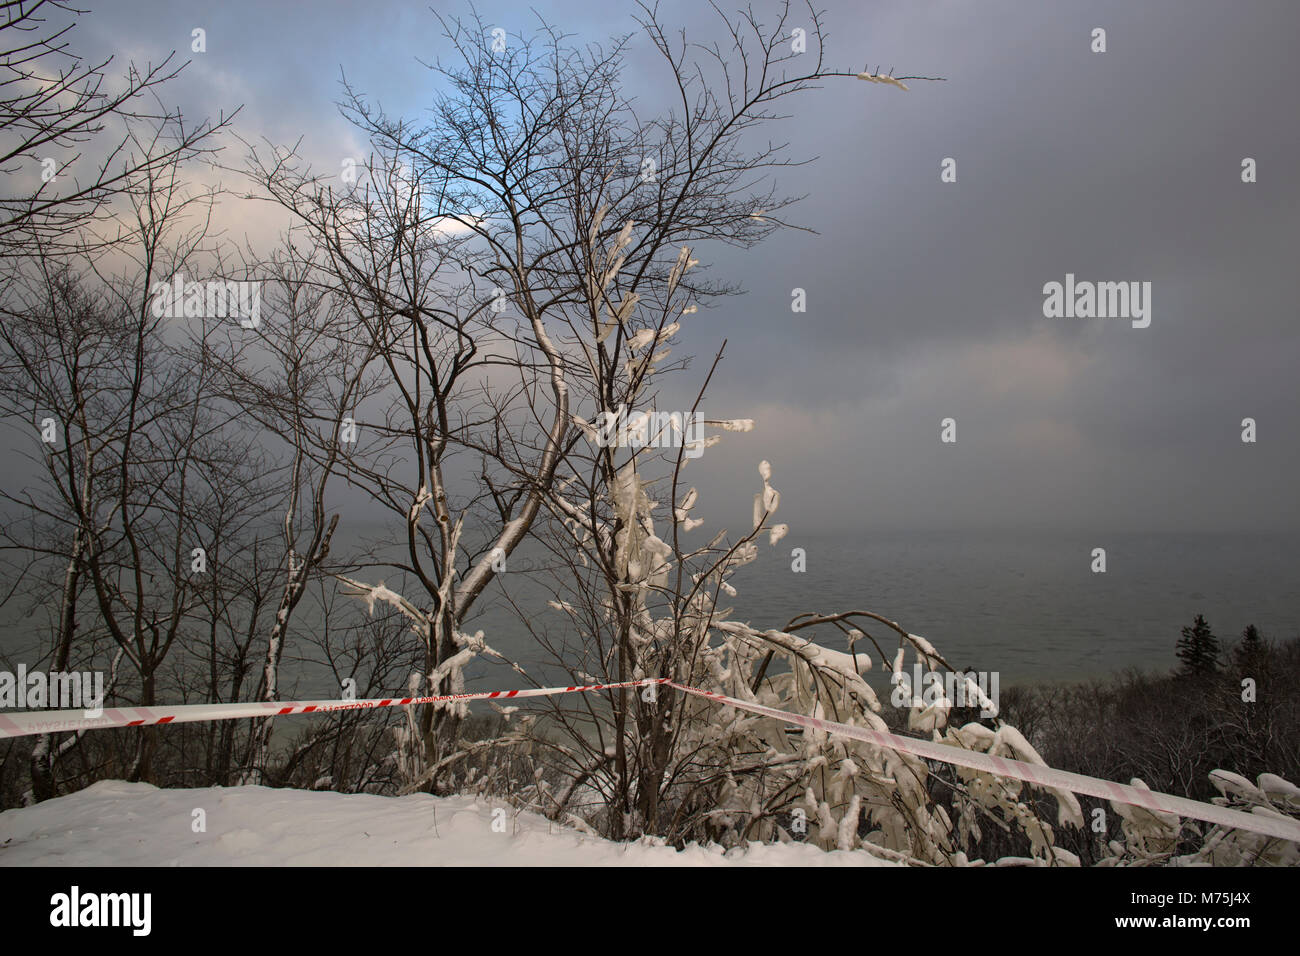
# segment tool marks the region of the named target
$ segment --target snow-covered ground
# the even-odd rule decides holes
[[[0,812],[0,865],[92,866],[99,865],[471,865],[652,866],[775,865],[869,866],[891,865],[864,851],[826,852],[804,844],[764,845],[729,852],[693,845],[682,851],[649,843],[617,844],[487,800],[464,797],[438,798],[421,794],[399,798],[249,787],[168,790],[118,781],[101,781],[82,791],[33,806]]]

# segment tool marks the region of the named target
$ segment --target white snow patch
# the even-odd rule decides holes
[[[0,865],[79,866],[215,866],[219,865],[386,866],[440,865],[661,866],[764,865],[893,866],[863,850],[827,852],[803,843],[760,844],[730,851],[693,844],[682,851],[646,840],[625,844],[604,840],[487,798],[435,797],[426,794],[392,797],[245,786],[228,788],[160,789],[141,783],[102,781],[74,794],[0,813]],[[207,832],[192,832],[195,809],[204,810]],[[493,831],[493,820],[504,820],[504,832]]]

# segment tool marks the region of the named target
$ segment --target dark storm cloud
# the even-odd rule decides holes
[[[749,507],[729,489],[755,482],[754,463],[770,458],[785,502],[782,517],[797,528],[874,527],[1289,528],[1300,526],[1293,480],[1300,462],[1295,240],[1300,218],[1297,37],[1300,9],[1293,3],[1124,2],[829,3],[826,19],[832,65],[946,76],[944,83],[912,83],[910,92],[844,79],[799,98],[771,137],[790,141],[792,158],[820,157],[782,175],[786,191],[809,196],[794,218],[819,234],[784,232],[754,251],[709,250],[713,273],[749,290],[693,317],[678,349],[705,357],[725,336],[729,355],[706,403],[710,416],[757,418],[753,434],[733,435],[693,467],[707,517],[739,524]],[[434,17],[420,6],[394,3],[299,4],[103,4],[82,29],[99,46],[139,60],[187,47],[193,26],[208,29],[208,48],[177,90],[195,115],[245,103],[239,129],[247,139],[303,140],[307,153],[330,165],[361,147],[336,112],[339,68],[393,112],[414,115],[429,99],[433,77],[415,61],[446,53]],[[1152,282],[1151,328],[1135,330],[1124,320],[1044,319],[1042,286],[1069,273],[1088,280]],[[586,41],[633,29],[632,4],[536,4],[540,14]],[[664,98],[645,48],[633,49],[626,79],[644,108]],[[695,38],[717,37],[707,6],[684,2],[660,7]],[[484,20],[514,33],[532,31],[536,16],[515,4],[483,3]],[[1246,155],[1259,161],[1259,183],[1241,184],[1239,164]],[[940,418],[958,419],[957,445],[939,443]],[[1260,443],[1240,443],[1240,420],[1258,419]],[[1092,28],[1106,28],[1108,52],[1089,51]],[[807,290],[808,313],[789,312],[794,287]],[[938,180],[943,158],[957,160],[957,183]]]

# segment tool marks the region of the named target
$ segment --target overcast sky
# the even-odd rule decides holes
[[[1297,229],[1300,225],[1299,3],[1289,2],[967,2],[826,2],[830,63],[853,71],[880,64],[900,74],[942,75],[946,83],[911,83],[909,91],[847,79],[800,97],[773,138],[791,141],[794,158],[820,158],[782,176],[786,192],[809,195],[793,217],[818,233],[785,232],[749,253],[709,250],[713,277],[738,282],[748,293],[691,317],[678,350],[706,357],[727,337],[727,358],[705,405],[710,417],[753,417],[754,432],[731,436],[690,468],[710,525],[744,518],[760,458],[771,460],[785,521],[803,532],[860,528],[1300,531],[1300,333],[1297,329]],[[208,46],[164,96],[201,116],[243,104],[237,127],[243,137],[294,143],[324,164],[366,152],[336,111],[340,71],[391,112],[413,115],[429,103],[434,76],[420,64],[447,52],[436,22],[423,4],[388,2],[226,2],[101,3],[78,29],[78,48],[155,62],[172,49],[189,58],[190,30],[204,27]],[[1069,273],[1081,280],[1151,282],[1151,324],[1140,330],[1124,319],[1044,318],[1043,285]],[[584,41],[634,29],[631,2],[532,3],[530,8]],[[702,3],[662,3],[660,12],[702,41],[719,36]],[[514,34],[533,31],[536,15],[520,3],[482,2],[483,19]],[[256,233],[261,223],[246,208],[226,225]],[[1258,183],[1241,182],[1242,158],[1258,161]],[[956,418],[956,444],[940,442],[941,419]],[[791,313],[791,289],[806,289],[808,312]],[[1241,420],[1258,421],[1258,443],[1241,442]],[[957,182],[940,182],[941,161],[956,159]],[[1106,29],[1106,53],[1090,51],[1096,27]],[[629,89],[650,104],[661,91],[637,89],[634,68]]]

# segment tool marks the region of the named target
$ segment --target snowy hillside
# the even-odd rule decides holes
[[[864,851],[826,852],[804,844],[752,845],[747,851],[727,853],[693,844],[683,852],[646,842],[622,845],[557,825],[533,813],[514,814],[509,807],[467,797],[437,798],[420,794],[400,798],[251,787],[180,790],[104,780],[78,793],[0,814],[0,865],[94,866],[99,865],[468,865],[657,866],[766,865],[891,866]],[[207,831],[195,832],[201,817]]]

